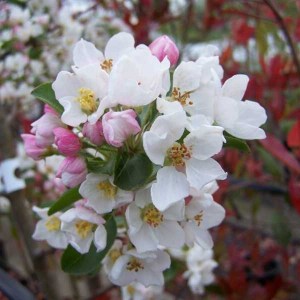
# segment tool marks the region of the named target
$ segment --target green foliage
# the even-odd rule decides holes
[[[261,55],[264,56],[268,50],[268,42],[267,38],[268,32],[268,28],[265,22],[261,21],[257,23],[256,28],[256,33],[255,33],[258,50]]]
[[[225,131],[224,136],[226,140],[226,144],[225,142],[224,147],[237,149],[244,152],[250,152],[250,149],[247,143],[243,140],[232,136],[226,132]]]
[[[82,198],[78,190],[80,188],[76,187],[71,189],[70,189],[65,192],[51,207],[48,212],[48,215],[51,215],[68,207],[72,204],[78,200]]]
[[[39,99],[44,102],[44,103],[49,105],[59,113],[63,113],[64,109],[62,105],[56,100],[55,95],[55,94],[52,88],[51,83],[45,83],[40,85],[33,90],[31,94]]]
[[[100,158],[88,157],[87,160],[87,167],[89,172],[98,173],[102,174],[113,175],[114,170],[117,158],[117,156],[114,152],[114,154],[110,156],[108,160],[103,160]]]
[[[289,227],[288,223],[286,219],[281,213],[275,212],[272,216],[271,222],[274,235],[278,242],[284,246],[286,246],[289,244],[291,237],[291,231]]]
[[[105,225],[107,233],[107,244],[104,250],[97,252],[95,247],[93,243],[88,253],[84,254],[78,253],[73,247],[69,246],[64,252],[61,261],[61,266],[63,271],[75,275],[86,275],[95,273],[101,266],[101,262],[112,246],[116,237],[117,232],[117,228],[116,223],[113,216],[110,214]]]
[[[148,179],[152,175],[153,166],[151,162],[148,157],[144,154],[139,153],[133,156],[129,156],[128,154],[123,152],[119,154],[118,160],[116,164],[115,173],[114,184],[120,188],[126,190],[130,191],[131,190],[135,190],[146,184]]]

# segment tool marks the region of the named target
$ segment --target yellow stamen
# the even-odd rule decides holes
[[[107,180],[105,181],[99,182],[98,187],[99,190],[103,191],[104,194],[106,198],[110,199],[114,199],[117,192],[117,187],[111,184],[109,180]]]
[[[77,234],[83,239],[87,237],[91,232],[93,228],[94,224],[91,223],[87,221],[83,220],[78,220],[75,225]]]
[[[81,110],[85,113],[89,115],[96,111],[97,109],[97,103],[96,99],[95,94],[91,89],[85,88],[80,88],[79,91],[79,97],[77,98],[80,104]]]
[[[60,230],[61,224],[61,223],[60,219],[54,216],[51,217],[46,221],[45,226],[48,231],[56,231]]]
[[[126,270],[127,268],[127,270],[132,271],[138,272],[140,270],[144,269],[144,267],[142,263],[142,262],[135,258],[131,259],[127,264]]]
[[[180,91],[180,88],[176,87],[174,87],[172,91],[171,96],[174,100],[180,102],[181,105],[183,106],[187,105],[191,105],[194,103],[190,100],[190,96],[191,92],[186,92],[182,94]]]
[[[143,210],[142,213],[142,217],[143,221],[147,223],[149,225],[154,228],[158,227],[163,221],[164,218],[162,213],[152,204],[148,204]]]
[[[174,143],[172,147],[168,150],[168,156],[171,160],[173,166],[175,166],[180,167],[185,166],[185,160],[189,160],[191,157],[191,148],[189,148],[183,144],[182,145],[178,143]]]
[[[109,73],[111,71],[113,64],[112,62],[114,61],[111,59],[107,59],[103,61],[100,65],[102,69]]]
[[[204,213],[202,209],[200,212],[200,213],[194,216],[194,219],[198,227],[199,226],[200,226],[203,220],[203,215]]]
[[[130,296],[133,296],[135,292],[135,288],[131,285],[128,285],[127,287],[127,291]]]

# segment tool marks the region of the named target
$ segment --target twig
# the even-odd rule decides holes
[[[279,12],[271,0],[263,0],[263,1],[269,8],[273,13],[282,31],[288,45],[290,49],[295,66],[296,66],[297,72],[300,78],[300,62],[298,58],[296,49],[290,34],[284,21],[284,20]]]

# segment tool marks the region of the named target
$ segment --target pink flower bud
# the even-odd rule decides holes
[[[47,104],[45,104],[44,109],[44,113],[47,114],[53,114],[59,116],[59,115],[52,107]]]
[[[31,134],[21,134],[21,136],[24,142],[25,150],[26,154],[30,157],[35,160],[39,160],[46,151],[46,149],[44,148],[42,148],[36,145],[36,136]]]
[[[53,132],[55,136],[55,143],[57,146],[60,153],[67,156],[73,156],[77,155],[81,148],[81,144],[80,140],[76,134],[75,134],[71,131],[67,129],[59,127],[54,129]]]
[[[36,136],[36,144],[40,147],[46,147],[52,145],[54,141],[54,135],[53,131],[55,128],[63,126],[63,124],[58,116],[58,115],[51,113],[47,113],[33,123],[31,124],[32,128],[31,133],[35,134]]]
[[[78,185],[83,182],[86,178],[87,172],[86,164],[84,159],[80,157],[66,157],[62,162],[60,165],[56,175],[57,177],[61,178],[63,183],[68,187],[74,187]]]
[[[87,122],[84,124],[82,132],[84,136],[88,138],[93,144],[97,145],[101,145],[104,141],[103,129],[101,121],[98,121],[94,124],[90,124],[92,123]]]
[[[149,46],[150,49],[153,55],[155,56],[161,61],[167,56],[172,66],[176,64],[179,57],[179,51],[177,47],[173,41],[168,37],[168,36],[164,35],[154,40]]]
[[[102,119],[103,130],[104,136],[108,144],[117,147],[122,147],[125,140],[131,135],[137,134],[141,129],[136,119],[136,114],[134,110],[130,109],[124,111],[118,112],[110,111],[105,114]]]

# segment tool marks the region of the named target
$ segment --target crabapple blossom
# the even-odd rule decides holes
[[[46,240],[49,245],[55,248],[61,249],[65,249],[68,244],[68,236],[66,232],[62,231],[61,226],[61,222],[60,218],[61,214],[60,212],[54,214],[50,216],[47,215],[49,208],[39,208],[34,205],[33,210],[41,219],[36,225],[36,227],[32,237],[36,240]]]
[[[103,127],[103,133],[107,143],[113,146],[118,147],[122,147],[124,142],[129,136],[137,134],[141,129],[136,119],[137,116],[134,110],[131,109],[119,112],[110,111],[103,115],[102,121]]]
[[[79,137],[71,131],[67,129],[59,127],[54,129],[53,132],[55,136],[55,143],[57,146],[60,153],[67,156],[76,156],[80,150],[81,148],[81,143]]]
[[[29,134],[21,134],[21,136],[24,142],[26,154],[30,157],[35,160],[38,160],[42,158],[42,156],[46,153],[47,149],[44,147],[39,147],[37,144],[37,138],[35,135]]]
[[[80,253],[87,253],[93,241],[95,245],[98,252],[104,249],[106,245],[106,238],[107,234],[104,226],[105,220],[99,215],[91,209],[85,206],[85,201],[82,200],[77,202],[75,207],[68,210],[60,216],[62,231],[69,233],[69,238],[68,242]]]
[[[100,121],[98,121],[94,124],[92,124],[88,122],[85,123],[82,130],[82,134],[87,138],[94,144],[98,146],[102,144],[104,141],[103,129],[102,122]]]
[[[173,41],[168,37],[168,36],[164,35],[160,37],[159,37],[152,42],[149,46],[150,49],[152,54],[156,56],[159,60],[159,61],[163,61],[164,58],[167,57],[172,65],[176,65],[177,62],[179,57],[179,51],[177,47]]]

